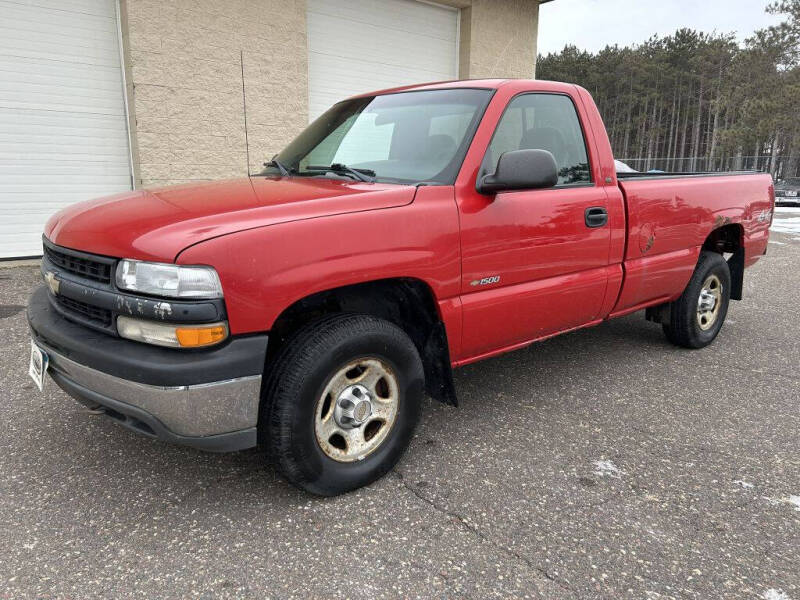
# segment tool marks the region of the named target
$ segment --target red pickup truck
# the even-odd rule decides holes
[[[136,191],[72,206],[51,218],[44,231],[43,284],[30,299],[28,316],[33,338],[31,372],[41,386],[45,373],[73,397],[139,433],[208,450],[227,451],[265,445],[279,471],[291,482],[315,494],[333,495],[370,483],[392,468],[409,442],[418,419],[423,392],[446,403],[457,403],[451,369],[643,308],[675,345],[700,349],[715,340],[731,300],[742,298],[744,270],[766,252],[775,195],[769,174],[617,174],[605,127],[589,92],[575,85],[531,80],[478,80],[421,85],[362,95],[337,103],[253,176],[233,180]]]

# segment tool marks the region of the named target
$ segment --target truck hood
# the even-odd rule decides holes
[[[128,192],[72,205],[53,216],[45,226],[45,235],[50,241],[60,246],[113,257],[172,262],[182,250],[201,241],[243,230],[286,222],[352,212],[388,208],[405,205],[413,200],[416,188],[412,186],[319,178],[253,177],[198,184],[190,184]]]

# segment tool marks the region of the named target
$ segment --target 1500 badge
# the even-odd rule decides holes
[[[471,281],[470,286],[481,286],[493,284],[500,282],[500,276],[498,275],[496,276],[492,276],[483,278],[479,280],[475,280]]]

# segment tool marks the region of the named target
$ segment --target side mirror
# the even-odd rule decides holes
[[[556,186],[558,179],[558,168],[554,156],[549,151],[538,149],[523,149],[503,153],[499,158],[495,172],[490,174],[479,173],[475,188],[480,194],[491,195],[501,191],[544,188]]]

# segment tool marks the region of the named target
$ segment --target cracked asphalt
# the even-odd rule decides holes
[[[717,342],[701,352],[668,346],[659,329],[638,314],[558,338],[456,371],[460,409],[428,402],[418,434],[397,469],[371,487],[338,498],[320,499],[299,492],[277,477],[258,450],[218,456],[163,444],[132,434],[103,417],[90,415],[51,383],[41,395],[27,376],[29,341],[23,306],[39,278],[35,267],[0,268],[0,325],[4,345],[0,360],[0,599],[11,598],[417,598],[763,598],[800,600],[800,324],[797,297],[800,286],[800,233],[774,233],[768,256],[746,274],[745,301],[734,303]]]

